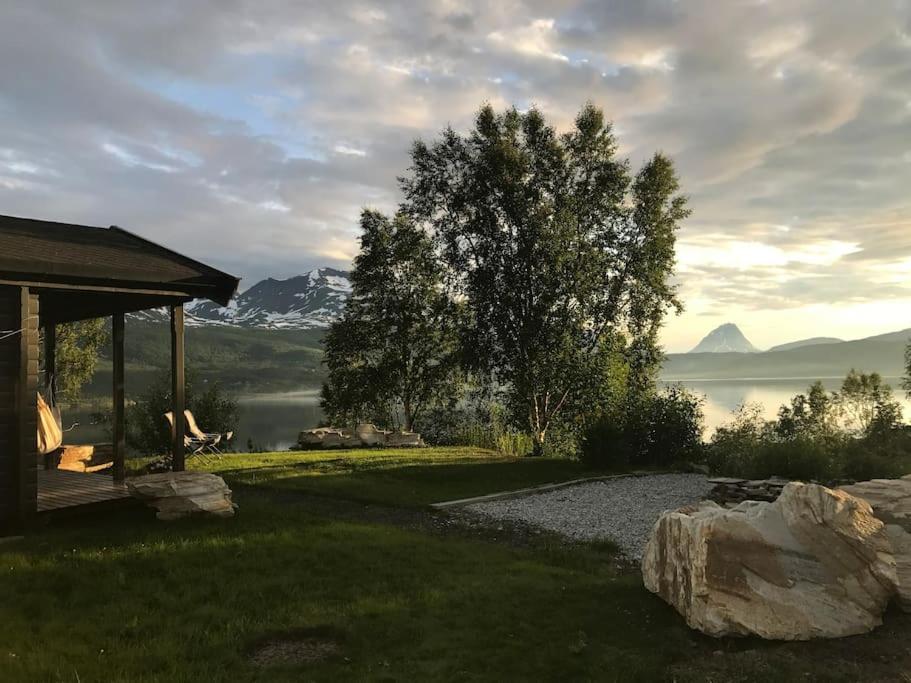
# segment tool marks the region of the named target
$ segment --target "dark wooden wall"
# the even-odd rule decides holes
[[[16,407],[19,370],[20,340],[16,334],[0,341],[0,534],[18,514],[17,465],[18,449],[17,444],[18,432]],[[6,332],[20,328],[20,287],[0,286],[0,336],[4,336]]]
[[[22,331],[0,339],[0,534],[19,529],[35,514],[37,505],[37,419],[36,396],[38,389],[38,297],[27,288],[14,286],[0,286],[0,332],[1,338],[11,331]]]

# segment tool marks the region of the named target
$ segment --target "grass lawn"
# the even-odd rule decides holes
[[[224,464],[237,487],[238,516],[231,520],[191,519],[165,525],[144,509],[57,523],[0,547],[0,681],[405,681],[604,680],[608,681],[897,680],[909,669],[910,618],[894,613],[874,635],[828,643],[768,644],[750,640],[717,641],[692,633],[673,610],[643,589],[638,575],[619,569],[607,546],[566,546],[548,541],[522,546],[339,515],[314,500],[360,510],[331,496],[387,502],[401,491],[409,492],[406,514],[431,515],[417,506],[423,499],[442,499],[579,474],[567,463],[504,462],[486,453],[439,451],[243,456]],[[261,668],[250,661],[253,647],[280,634],[317,636],[336,642],[338,650],[323,662]],[[307,463],[342,456],[319,475]],[[254,472],[259,472],[255,484],[238,485]]]
[[[513,458],[500,456],[495,452],[477,448],[451,447],[412,449],[366,449],[245,454],[230,454],[207,464],[195,459],[190,459],[189,468],[216,471],[234,483],[260,485],[352,500],[410,506],[421,505],[597,475],[576,461],[562,458]]]

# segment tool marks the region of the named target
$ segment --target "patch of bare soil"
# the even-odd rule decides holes
[[[298,666],[320,662],[328,659],[340,653],[341,649],[340,643],[335,639],[327,635],[316,632],[299,631],[285,634],[279,634],[260,640],[251,650],[249,658],[254,665],[261,667],[286,666]]]

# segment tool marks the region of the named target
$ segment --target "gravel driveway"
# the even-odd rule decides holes
[[[677,508],[703,499],[710,489],[705,476],[697,474],[657,474],[644,476],[633,476],[581,484],[552,491],[523,497],[468,505],[462,510],[495,520],[518,521],[564,535],[575,540],[612,540],[629,559],[641,559],[642,552],[654,522],[663,511]]]

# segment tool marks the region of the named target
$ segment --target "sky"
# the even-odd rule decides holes
[[[678,234],[676,280],[687,310],[668,320],[662,339],[667,351],[685,351],[721,322],[735,322],[759,348],[814,335],[854,338],[911,327],[911,0],[554,0],[383,2],[272,0],[45,1],[6,3],[0,9],[0,213],[95,225],[119,225],[245,278],[242,288],[266,277],[286,278],[319,266],[347,267],[357,247],[357,216],[364,205],[391,211],[400,199],[396,178],[408,170],[408,149],[415,138],[431,140],[447,125],[466,131],[480,105],[537,107],[563,131],[587,100],[604,109],[633,168],[660,149],[674,159],[693,212]]]

